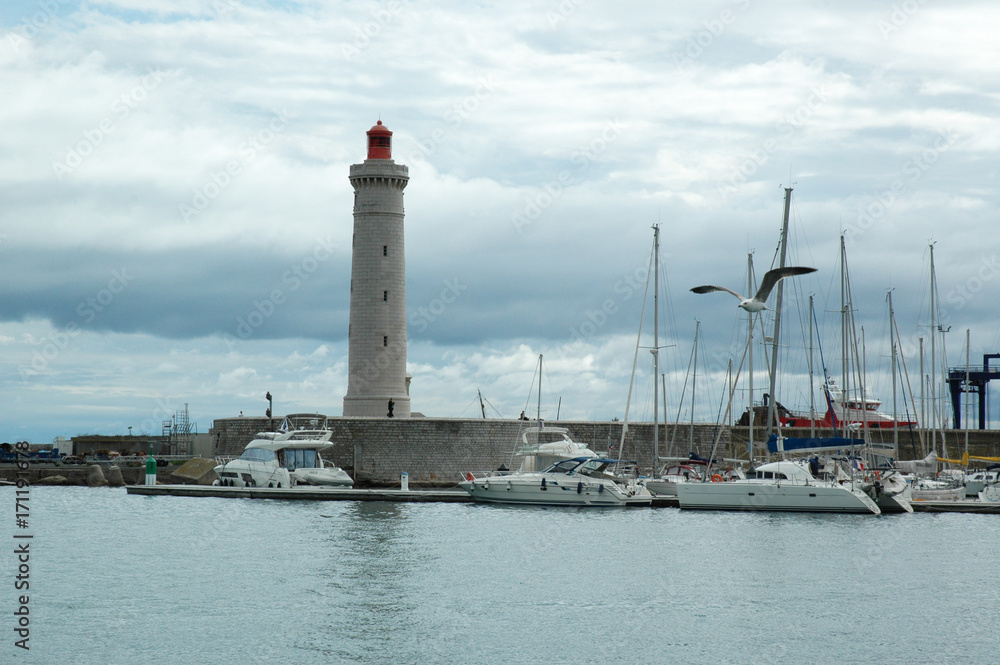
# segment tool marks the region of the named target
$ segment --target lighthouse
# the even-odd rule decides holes
[[[354,190],[354,224],[350,294],[348,391],[343,404],[343,416],[410,417],[409,378],[406,372],[406,318],[403,191],[408,182],[408,166],[396,164],[391,157],[392,132],[379,121],[367,133],[367,157],[363,163],[351,165],[349,178]]]

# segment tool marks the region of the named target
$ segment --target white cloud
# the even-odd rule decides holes
[[[920,297],[927,243],[935,237],[942,295],[962,286],[985,256],[997,206],[994,169],[1000,134],[993,119],[998,91],[994,8],[973,2],[920,7],[908,14],[859,2],[794,10],[742,2],[643,4],[633,11],[591,4],[517,3],[500,6],[326,3],[288,5],[112,0],[61,5],[57,14],[32,27],[35,3],[14,6],[0,50],[0,83],[7,94],[0,110],[0,181],[6,208],[0,239],[0,263],[10,294],[0,306],[5,361],[1,397],[18,407],[0,419],[0,439],[77,433],[73,427],[118,431],[188,402],[202,419],[256,411],[268,389],[292,410],[338,412],[346,386],[346,297],[352,218],[348,166],[364,158],[364,133],[379,116],[395,133],[394,156],[411,167],[406,197],[408,294],[413,408],[429,415],[460,415],[480,388],[507,416],[520,412],[538,353],[545,353],[563,416],[597,418],[621,415],[639,298],[622,299],[615,285],[647,262],[651,223],[663,222],[671,338],[687,349],[691,319],[701,318],[708,356],[728,353],[742,329],[730,302],[695,297],[686,290],[701,279],[741,280],[751,248],[760,275],[776,243],[783,185],[795,183],[793,242],[798,258],[822,269],[805,287],[832,301],[839,231],[852,229],[850,254],[859,311],[876,323],[886,287],[895,286],[901,325],[918,332],[928,304]],[[973,329],[973,354],[996,351],[995,282],[988,279],[960,308],[944,299],[956,326]],[[77,313],[123,265],[136,272],[136,280],[90,323]],[[289,298],[247,340],[238,335],[238,322],[277,287]],[[281,277],[314,251],[318,242],[329,243],[330,259],[294,293]],[[617,311],[578,349],[569,346],[578,327],[610,297]],[[450,279],[463,285],[455,303],[415,326],[414,315],[433,304]],[[706,388],[704,419],[712,418],[720,386]],[[55,343],[69,321],[82,327],[64,349]],[[678,350],[670,380],[681,381],[687,353]],[[33,361],[40,367],[26,384],[17,372]],[[955,134],[946,150],[934,148],[940,132]]]

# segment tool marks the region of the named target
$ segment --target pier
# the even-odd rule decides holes
[[[367,489],[314,487],[306,489],[300,486],[295,488],[242,488],[219,486],[182,485],[127,485],[127,494],[151,496],[174,496],[322,501],[381,501],[422,503],[433,502],[456,503],[473,503],[473,497],[463,490],[449,489],[428,489],[410,490],[377,488]],[[676,497],[655,497],[651,505],[656,508],[677,507]]]

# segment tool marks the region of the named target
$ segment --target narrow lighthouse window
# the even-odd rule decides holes
[[[387,256],[387,245],[384,245],[383,248],[383,255],[384,257]]]
[[[386,347],[388,346],[388,336],[384,336],[383,339],[383,346]]]
[[[383,292],[383,301],[386,301],[387,303],[388,297],[388,291],[386,290],[384,291]]]

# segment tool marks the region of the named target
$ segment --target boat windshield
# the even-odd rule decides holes
[[[316,468],[317,451],[313,449],[285,449],[285,464],[288,469],[292,470],[300,468]]]
[[[583,462],[579,459],[566,459],[568,460],[563,460],[552,465],[545,471],[548,473],[564,473],[569,474],[575,471]]]
[[[240,459],[243,460],[263,462],[272,461],[275,459],[275,455],[274,451],[260,448],[248,448],[241,454]]]

